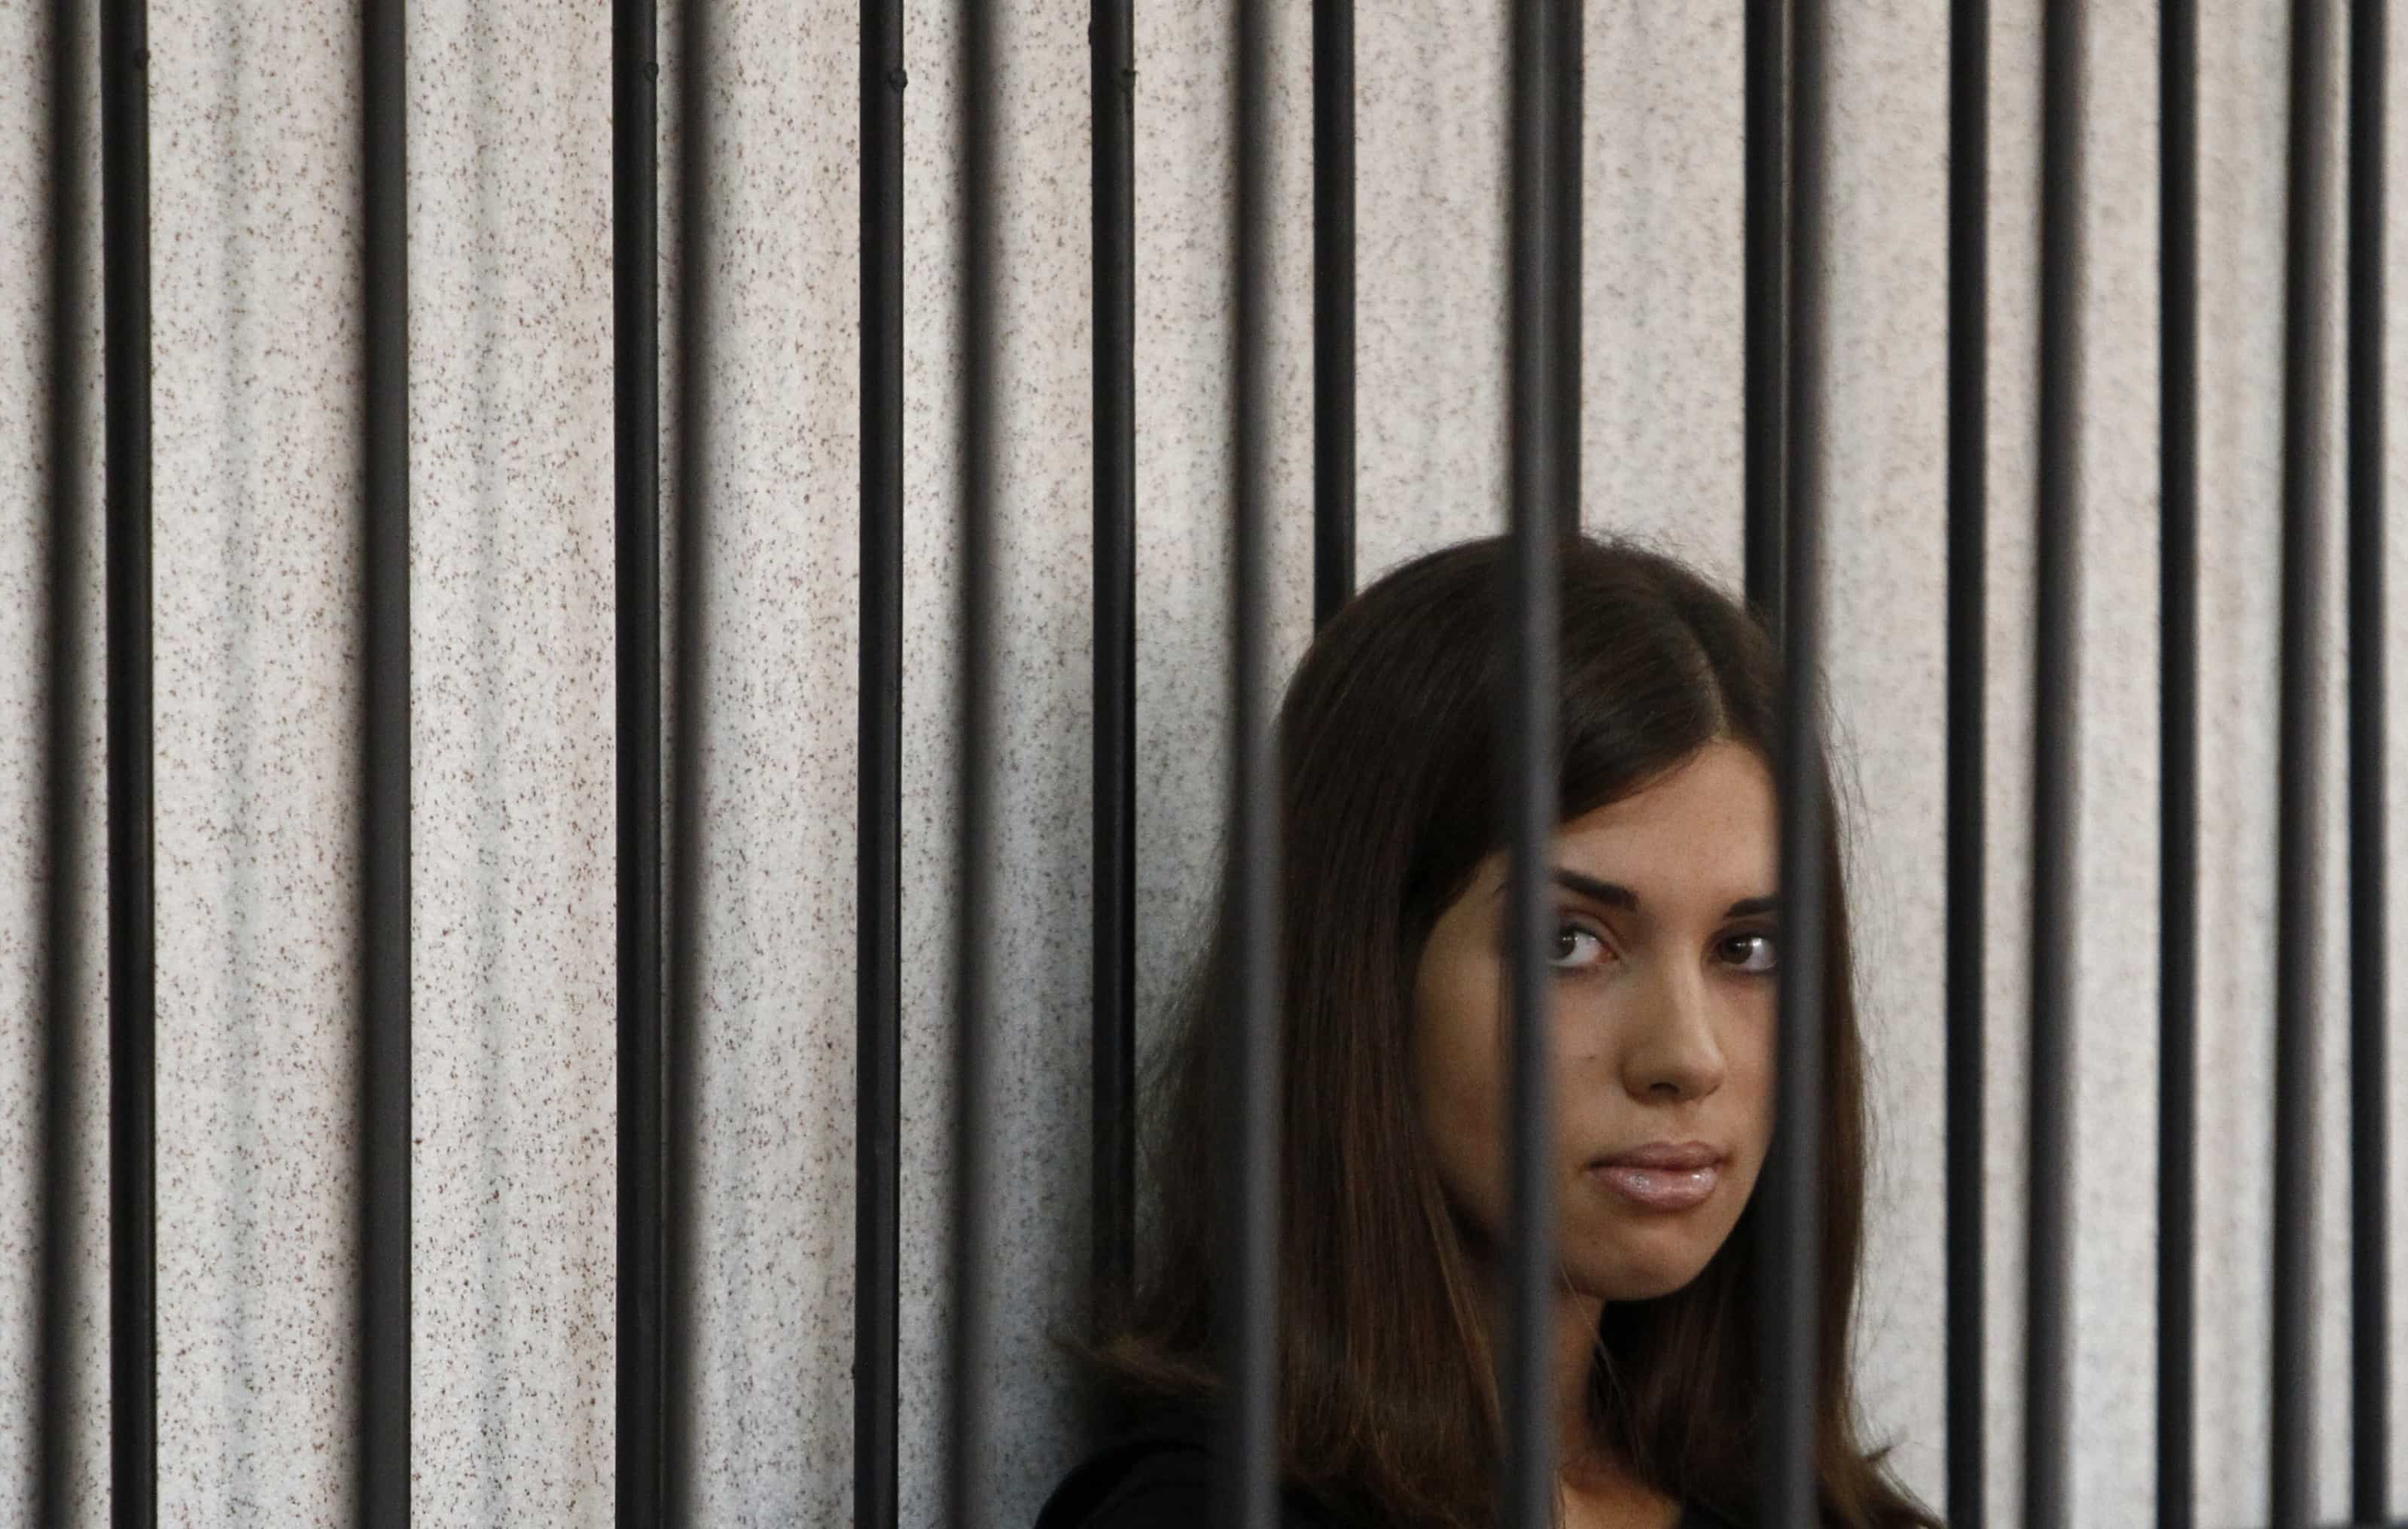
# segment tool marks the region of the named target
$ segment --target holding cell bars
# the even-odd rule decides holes
[[[1822,867],[1828,804],[1796,764],[1818,753],[1826,24],[1815,0],[1751,10],[1749,143],[1748,568],[1787,651],[1783,882],[1792,954],[1783,1000],[1782,1118],[1789,1123],[1765,1183],[1780,1252],[1762,1293],[1777,1400],[1770,1418],[1764,1503],[1770,1522],[1810,1513]],[[676,1369],[666,981],[692,981],[666,937],[662,895],[653,27],[646,0],[617,7],[614,264],[618,395],[621,1022],[620,1514],[637,1523],[676,1516]],[[1534,1315],[1548,1297],[1550,1248],[1538,1174],[1545,1136],[1542,869],[1557,807],[1549,750],[1557,535],[1579,522],[1580,14],[1569,0],[1525,0],[1515,8],[1512,725],[1517,1203],[1523,1207],[1504,1371],[1512,1423],[1507,1519],[1533,1522],[1552,1497]],[[366,12],[366,748],[360,1512],[365,1522],[407,1522],[409,1450],[408,245],[404,227],[400,4]],[[108,3],[101,36],[107,364],[112,1379],[122,1522],[156,1517],[147,256],[144,9]],[[2069,1513],[2067,1398],[2071,992],[2079,378],[2080,7],[2046,13],[2039,525],[2030,1334],[2024,1510],[2036,1526]],[[861,1219],[856,1505],[864,1522],[895,1517],[901,354],[899,6],[867,0],[864,37]],[[1232,1505],[1262,1522],[1270,1511],[1277,999],[1263,356],[1269,283],[1266,38],[1258,3],[1240,5],[1235,354],[1237,1006],[1248,1047],[1230,1100]],[[2315,653],[2328,7],[2300,0],[2294,28],[2286,297],[2276,1234],[2269,1510],[2275,1525],[2306,1524],[2313,1503],[2310,1339]],[[2186,1525],[2195,1492],[2198,728],[2196,16],[2170,5],[2163,34],[2164,900],[2158,1477],[2160,1522]],[[2374,1522],[2386,1509],[2380,7],[2354,7],[2347,259],[2354,1517]],[[1964,0],[1951,35],[1949,1503],[1959,1522],[1983,1515],[1980,1213],[1985,6]],[[1109,1300],[1133,1266],[1134,521],[1133,57],[1125,0],[1102,0],[1092,61],[1096,127],[1096,1290]],[[996,1339],[970,1256],[992,1233],[990,977],[975,936],[992,910],[994,676],[982,660],[965,668],[961,1180],[953,1510],[976,1517],[975,1471],[993,1410],[969,1379]],[[1316,7],[1315,614],[1326,620],[1354,583],[1352,12],[1343,0]],[[974,10],[965,38],[965,632],[975,656],[993,646],[995,18]],[[54,411],[53,790],[69,771],[75,301],[69,7],[61,7]],[[70,1065],[64,978],[73,939],[69,892],[54,890],[47,1114],[57,1118]],[[64,1167],[46,1163],[43,1301],[65,1287]],[[70,860],[73,811],[54,798],[50,843]],[[680,560],[690,622],[700,591],[697,542]],[[690,375],[683,430],[690,468],[701,422]],[[55,1436],[45,1435],[42,1493],[55,1492]],[[64,1383],[46,1322],[45,1386]]]
[[[111,1512],[114,1529],[147,1529],[157,1521],[155,1087],[155,962],[151,597],[151,467],[148,30],[145,0],[103,0],[101,14],[102,190],[104,301],[108,941]]]
[[[2166,0],[2160,21],[2160,805],[2158,1310],[2156,1488],[2158,1529],[2189,1529],[2194,1522],[2197,1341],[2196,1159],[2198,1134],[2198,425],[2197,15],[2191,0]]]
[[[1092,1120],[1092,1273],[1098,1319],[1127,1297],[1135,1265],[1137,1172],[1135,844],[1135,293],[1133,0],[1096,0],[1091,27],[1092,221],[1094,288],[1094,630]]]
[[[1778,786],[1784,954],[1780,979],[1773,1141],[1763,1173],[1767,1243],[1760,1285],[1760,1324],[1769,1369],[1759,1502],[1767,1529],[1805,1529],[1819,1522],[1816,1462],[1815,1378],[1825,1358],[1816,1349],[1824,1257],[1820,1176],[1825,1043],[1827,812],[1815,762],[1821,760],[1821,571],[1824,195],[1824,39],[1822,0],[1792,0],[1786,325],[1781,374],[1785,399],[1779,431],[1783,509],[1777,573],[1783,595],[1773,621],[1783,648]]]
[[[1949,107],[1946,670],[1945,1152],[1946,1515],[1951,1524],[1972,1529],[1984,1522],[1985,1199],[1983,1190],[1985,940],[1985,694],[1986,613],[1987,1],[1957,0],[1951,7]]]
[[[88,74],[83,6],[77,0],[60,0],[51,7],[49,120],[50,136],[48,446],[49,550],[44,711],[46,727],[44,854],[49,864],[41,973],[43,1015],[39,1115],[42,1136],[37,1230],[35,1511],[38,1522],[59,1523],[69,1511],[73,1458],[65,1398],[72,1383],[70,1337],[81,1280],[70,1240],[82,1217],[74,1165],[81,1143],[74,1100],[80,1071],[80,1006],[75,1001],[83,948],[82,719],[86,605],[79,564],[88,521],[81,391],[88,360],[83,321],[91,245],[83,207],[87,189],[81,103]]]
[[[2389,1513],[2388,1136],[2386,816],[2385,536],[2383,485],[2385,7],[2361,0],[2349,10],[2346,480],[2347,528],[2350,1036],[2352,1400],[2352,1519],[2362,1523],[2380,1523]]]
[[[410,1135],[411,1103],[409,829],[410,791],[408,453],[405,10],[403,0],[367,0],[363,8],[366,445],[364,840],[361,1314],[359,1514],[363,1529],[406,1529],[410,1517]]]

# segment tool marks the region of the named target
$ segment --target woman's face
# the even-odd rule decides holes
[[[1552,1029],[1558,1254],[1573,1292],[1611,1302],[1666,1295],[1697,1277],[1731,1231],[1756,1182],[1770,1136],[1775,1012],[1777,817],[1772,782],[1758,754],[1719,739],[1645,790],[1562,825],[1555,841]],[[1483,861],[1463,894],[1440,916],[1416,975],[1413,1061],[1420,1113],[1447,1196],[1477,1245],[1502,1246],[1509,1212],[1511,976],[1506,938],[1505,855]]]

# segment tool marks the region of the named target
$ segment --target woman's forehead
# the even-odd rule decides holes
[[[1731,899],[1770,895],[1777,872],[1778,814],[1770,775],[1753,750],[1717,741],[1642,790],[1566,822],[1556,836],[1556,863],[1570,871],[1627,887],[1642,898],[1731,893]]]

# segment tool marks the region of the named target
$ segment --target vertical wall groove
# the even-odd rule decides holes
[[[2156,1486],[2159,1529],[2189,1529],[2194,1521],[2197,1347],[2198,934],[2199,910],[2198,289],[2197,14],[2193,0],[2167,0],[2160,12],[2160,1029]]]
[[[949,1522],[961,1529],[996,1522],[987,1471],[995,1435],[994,1376],[997,1322],[995,1198],[1001,1181],[994,1135],[1005,1009],[994,1002],[994,766],[996,751],[995,422],[997,250],[996,32],[994,0],[966,0],[959,9],[963,250],[959,317],[962,351],[960,501],[961,557],[958,784],[959,793],[955,1064],[953,1157],[954,1179],[947,1453]]]
[[[1312,58],[1314,607],[1316,626],[1326,622],[1354,592],[1355,561],[1356,417],[1356,185],[1354,0],[1312,0]]]
[[[619,1093],[616,1437],[616,1522],[625,1529],[658,1525],[664,1515],[666,1165],[660,642],[656,67],[656,18],[652,0],[614,0],[612,54],[612,254],[616,570]]]
[[[147,11],[146,0],[101,0],[101,68],[104,308],[109,1068],[109,1322],[111,1512],[114,1529],[151,1529],[157,1519],[155,1112],[155,924],[154,921],[150,206]]]
[[[2030,975],[2029,1135],[2025,1432],[2025,1522],[2031,1529],[2059,1529],[2068,1521],[2068,1447],[2071,1119],[2070,1037],[2071,997],[2076,645],[2080,354],[2079,349],[2082,50],[2080,0],[2050,0],[2043,16],[2040,320],[2037,415],[2034,757]]]
[[[1584,163],[1585,0],[1550,0],[1555,7],[1549,82],[1555,183],[1549,203],[1555,277],[1550,324],[1553,422],[1556,438],[1556,516],[1567,536],[1577,536],[1582,525],[1583,258],[1584,193]]]
[[[2351,1217],[2351,1517],[2359,1523],[2384,1522],[2389,1511],[2388,1082],[2386,732],[2384,465],[2384,271],[2385,6],[2364,0],[2349,7],[2346,484],[2347,538],[2349,863]]]
[[[700,1135],[701,893],[705,860],[705,818],[702,764],[710,676],[706,637],[711,336],[711,114],[708,91],[712,0],[686,0],[679,7],[678,302],[676,367],[677,434],[675,550],[673,793],[669,803],[666,1056],[666,1230],[665,1256],[663,1509],[666,1522],[681,1527],[695,1521],[697,1193]]]
[[[2273,1529],[2304,1529],[2315,1509],[2312,1426],[2314,1403],[2313,1247],[2315,986],[2320,903],[2316,853],[2319,662],[2315,649],[2322,635],[2322,522],[2317,460],[2324,439],[2325,149],[2322,127],[2329,87],[2328,5],[2322,0],[2296,0],[2291,8],[2291,89],[2287,177],[2283,423],[2282,557],[2275,964],[2273,1231],[2269,1508]]]
[[[1791,0],[1747,0],[1744,44],[1743,361],[1742,364],[1744,590],[1747,601],[1778,632],[1783,579],[1781,532],[1785,502],[1783,479],[1787,459],[1785,414],[1788,400],[1791,164],[1790,161]]]
[[[1137,1179],[1135,839],[1135,296],[1133,0],[1095,0],[1091,26],[1095,603],[1093,792],[1092,1278],[1096,1313],[1112,1311],[1129,1293],[1135,1264]]]
[[[1945,1180],[1945,1502],[1948,1522],[1957,1529],[1979,1529],[1985,1519],[1985,1138],[1986,878],[1986,427],[1988,7],[1985,0],[1955,0],[1950,24],[1946,621],[1947,624]]]
[[[408,379],[404,0],[363,0],[365,454],[363,871],[361,1316],[359,1511],[362,1529],[403,1529],[410,1517],[410,823]]]
[[[900,1052],[900,719],[902,666],[904,59],[901,0],[863,0],[861,37],[861,452],[857,878],[857,969],[854,1522],[858,1529],[893,1529],[897,1518]]]
[[[1802,1529],[1818,1522],[1813,1379],[1821,1362],[1816,1325],[1824,1258],[1820,1192],[1826,1032],[1828,807],[1817,764],[1822,756],[1822,415],[1826,379],[1823,261],[1826,245],[1823,7],[1819,0],[1794,0],[1792,40],[1787,321],[1780,577],[1783,679],[1780,717],[1780,872],[1784,939],[1775,1075],[1775,1133],[1766,1165],[1761,1330],[1769,1372],[1761,1516],[1769,1529]]]

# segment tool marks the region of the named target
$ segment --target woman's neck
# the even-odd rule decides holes
[[[1556,1295],[1549,1343],[1551,1396],[1555,1427],[1554,1442],[1556,1479],[1563,1493],[1566,1529],[1585,1524],[1648,1525],[1671,1524],[1678,1517],[1677,1505],[1637,1478],[1599,1435],[1591,1403],[1603,1299],[1559,1289]],[[1486,1279],[1492,1312],[1506,1310],[1502,1276],[1491,1267]]]
[[[1598,1436],[1591,1402],[1602,1300],[1564,1293],[1558,1295],[1552,1343],[1552,1382],[1556,1425],[1556,1473],[1562,1494],[1564,1529],[1658,1529],[1678,1520],[1678,1506],[1633,1475],[1627,1465]]]

